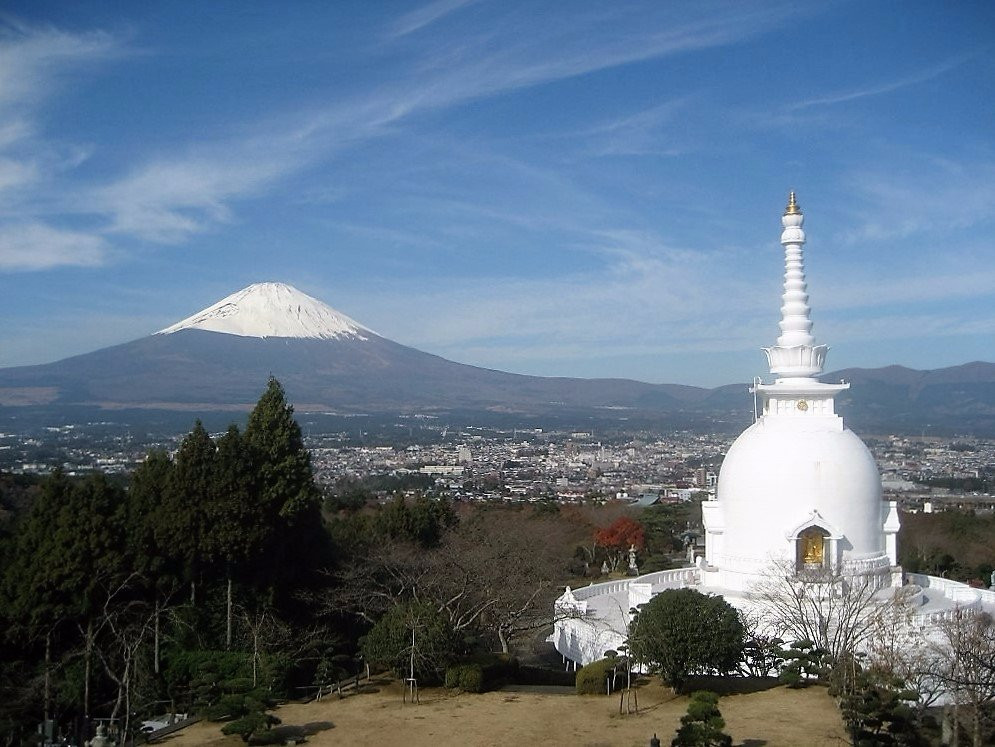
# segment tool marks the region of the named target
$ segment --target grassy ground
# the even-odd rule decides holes
[[[327,745],[433,747],[444,745],[560,745],[646,747],[654,733],[668,746],[686,709],[688,698],[674,696],[669,689],[654,682],[638,687],[639,713],[619,715],[619,697],[507,692],[492,692],[478,695],[454,694],[442,689],[422,689],[419,705],[403,704],[401,687],[395,682],[380,682],[369,692],[340,699],[333,697],[316,703],[284,705],[275,712],[284,721],[280,731],[306,733],[309,745]],[[755,692],[724,695],[718,703],[736,745],[751,747],[843,745],[848,744],[838,709],[823,687],[795,691],[779,687]],[[212,747],[235,747],[242,744],[238,737],[222,737],[219,725],[201,722],[162,742],[170,747],[205,745]]]

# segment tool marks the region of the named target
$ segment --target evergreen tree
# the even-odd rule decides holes
[[[320,493],[315,484],[309,453],[304,446],[302,434],[293,416],[293,407],[287,403],[283,388],[276,379],[270,378],[266,390],[251,413],[243,439],[252,474],[251,487],[259,524],[269,530],[264,539],[266,565],[256,566],[255,573],[256,581],[266,583],[273,592],[294,582],[297,573],[315,565],[314,555],[324,539],[319,507]]]
[[[201,579],[208,554],[207,541],[205,536],[207,507],[212,497],[216,451],[215,445],[198,419],[193,429],[184,439],[177,453],[166,491],[156,513],[154,537],[158,546],[166,549],[190,588],[191,603],[196,603],[196,588]]]
[[[225,646],[231,648],[233,619],[233,586],[236,581],[250,581],[251,562],[262,554],[269,536],[276,530],[269,517],[265,515],[264,504],[256,499],[255,488],[258,479],[247,446],[237,426],[231,425],[226,433],[218,440],[211,499],[206,508],[206,532],[208,552],[212,562],[219,563],[224,569],[226,590],[226,623]]]
[[[682,689],[691,675],[710,672],[725,673],[736,668],[742,658],[744,631],[738,612],[721,597],[705,595],[691,589],[668,589],[655,596],[651,601],[641,606],[630,625],[629,643],[636,660],[647,664],[678,692]]]
[[[291,523],[306,515],[312,516],[318,504],[319,494],[314,482],[309,453],[304,446],[300,428],[293,417],[293,407],[287,403],[284,390],[276,378],[270,378],[266,390],[249,416],[245,439],[258,479],[257,488],[261,502],[276,514]]]

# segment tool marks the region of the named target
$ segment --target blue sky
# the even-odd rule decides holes
[[[530,374],[620,377],[708,385],[747,380],[765,371],[761,347],[776,338],[782,263],[779,219],[788,189],[796,189],[806,216],[806,259],[816,337],[831,346],[828,368],[901,364],[927,369],[995,356],[995,2],[528,2],[453,0],[426,2],[49,3],[6,1],[0,23],[0,366],[45,362],[147,335],[255,281],[290,282],[391,339],[462,362]]]

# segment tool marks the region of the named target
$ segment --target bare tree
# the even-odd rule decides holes
[[[138,578],[137,574],[132,574],[106,595],[106,600],[97,627],[88,632],[87,648],[95,651],[107,675],[117,685],[117,694],[110,719],[121,718],[121,733],[126,739],[130,728],[130,718],[133,711],[132,698],[136,681],[139,677],[140,650],[146,638],[153,630],[158,610],[139,598],[129,598],[133,585]]]
[[[959,610],[954,616],[940,624],[941,638],[934,649],[938,655],[940,666],[936,673],[938,677],[953,697],[955,734],[953,744],[957,743],[956,733],[959,728],[958,710],[963,707],[967,709],[971,724],[971,731],[975,747],[983,745],[986,722],[986,710],[995,699],[995,622],[989,614],[972,610]]]
[[[903,600],[895,597],[876,598],[878,586],[871,575],[848,575],[830,568],[798,571],[792,563],[774,565],[750,595],[760,603],[763,625],[774,635],[789,640],[811,640],[817,647],[826,651],[834,664],[854,657],[864,646],[883,617],[889,614],[893,606],[903,604]]]
[[[429,550],[404,542],[384,542],[370,549],[364,557],[337,574],[338,585],[324,600],[325,612],[335,613],[345,609],[372,623],[394,606],[411,601],[428,603],[445,616],[455,632],[476,628],[492,635],[505,654],[516,638],[554,623],[553,603],[565,578],[572,540],[560,521],[523,512],[499,509],[478,511],[444,536],[439,546]]]
[[[945,665],[945,658],[934,644],[924,635],[914,619],[916,609],[912,597],[917,587],[909,586],[897,590],[892,604],[883,607],[875,618],[866,645],[867,663],[876,670],[886,673],[900,680],[918,695],[917,707],[920,713],[937,702],[947,689],[939,675]]]

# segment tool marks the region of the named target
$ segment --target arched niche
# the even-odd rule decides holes
[[[796,570],[801,571],[810,571],[826,569],[830,567],[831,549],[830,545],[831,533],[820,525],[811,525],[799,531],[795,538],[796,556]]]

